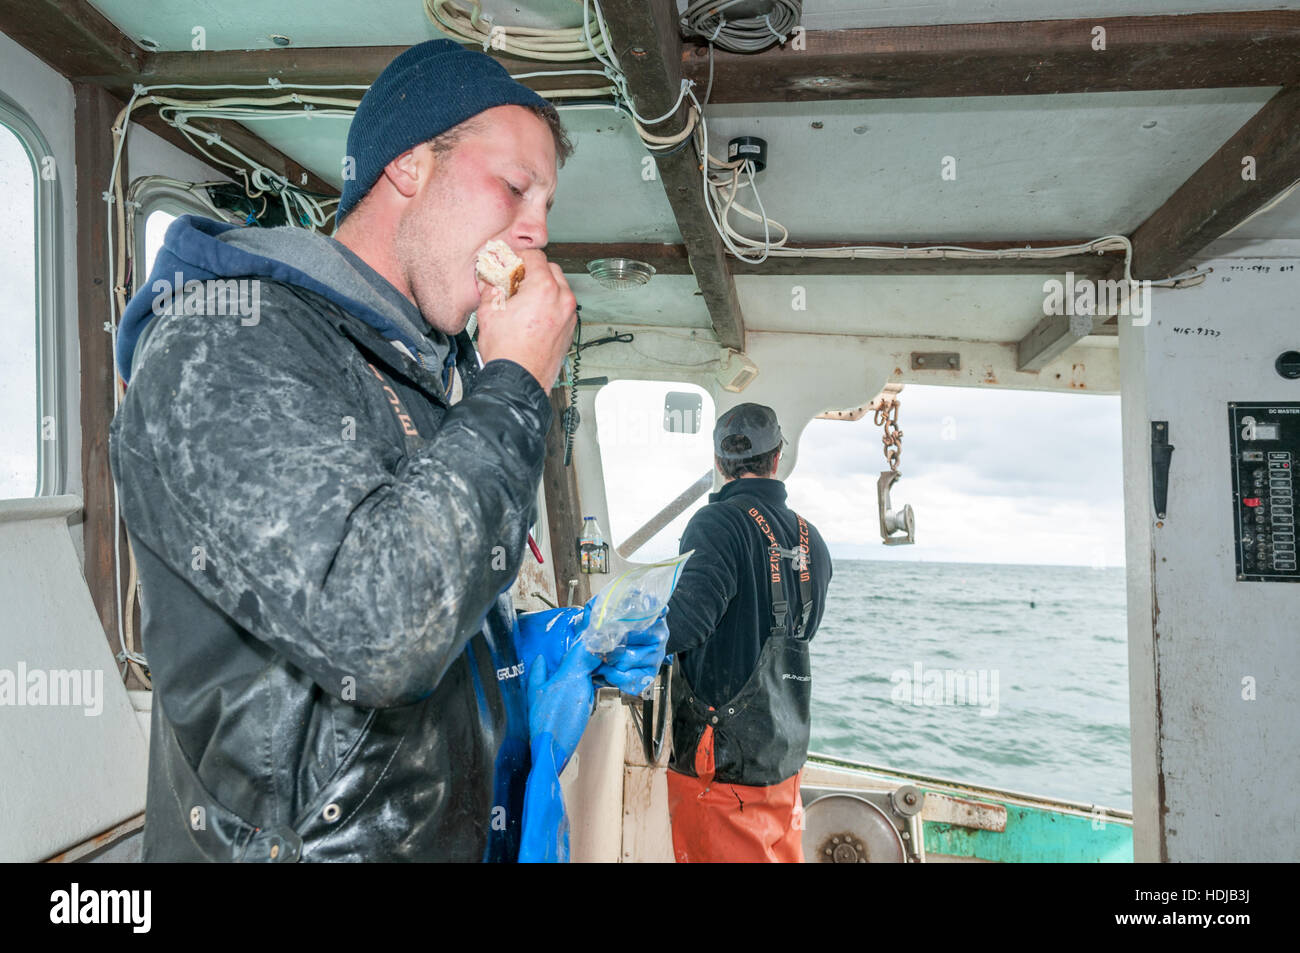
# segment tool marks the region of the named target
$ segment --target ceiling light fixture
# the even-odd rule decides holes
[[[588,272],[600,285],[611,290],[624,291],[633,289],[643,285],[655,274],[655,268],[649,264],[641,261],[624,258],[603,258],[590,261],[587,265]]]

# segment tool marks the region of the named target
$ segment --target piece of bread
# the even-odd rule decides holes
[[[476,262],[476,270],[478,277],[499,290],[508,298],[516,293],[525,275],[525,264],[504,241],[494,240],[488,242],[478,254]]]

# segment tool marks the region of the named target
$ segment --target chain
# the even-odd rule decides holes
[[[897,473],[901,455],[903,432],[897,427],[897,420],[899,405],[897,398],[892,396],[882,396],[882,405],[874,410],[874,423],[883,428],[882,440],[885,457],[892,470]]]

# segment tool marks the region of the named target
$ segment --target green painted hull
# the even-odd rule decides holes
[[[871,778],[912,784],[929,794],[940,794],[1003,807],[1006,811],[1005,830],[997,831],[927,820],[923,824],[925,854],[990,862],[1015,863],[1065,862],[1070,863],[1132,863],[1133,855],[1131,813],[1047,797],[978,786],[956,781],[819,755],[810,755],[808,762],[867,775]]]

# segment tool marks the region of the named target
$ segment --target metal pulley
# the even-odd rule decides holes
[[[805,828],[802,839],[805,861],[815,863],[906,863],[907,851],[900,832],[885,811],[865,798],[853,794],[837,793],[820,797],[805,806],[804,818]]]
[[[858,791],[832,790],[822,794],[812,792],[804,811],[803,849],[806,862],[835,863],[901,863],[925,861],[923,813],[925,794],[916,786],[905,784],[892,791]]]

